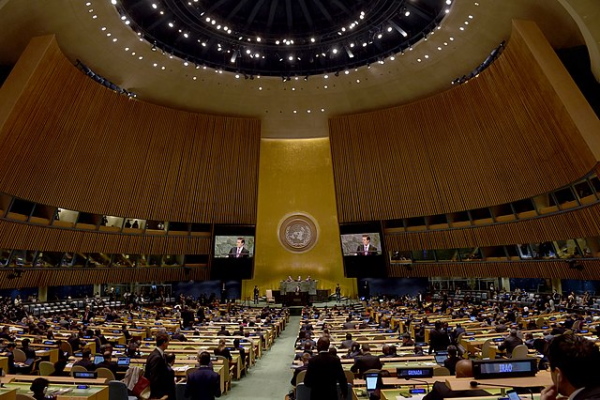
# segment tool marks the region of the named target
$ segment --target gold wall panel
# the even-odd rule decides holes
[[[325,138],[289,140],[262,139],[260,151],[259,183],[256,234],[256,254],[253,280],[243,282],[243,297],[251,297],[254,285],[258,285],[263,296],[266,289],[279,289],[279,282],[291,274],[295,279],[299,274],[305,279],[308,275],[319,281],[317,288],[334,290],[336,283],[340,283],[343,295],[356,295],[356,280],[344,278],[343,265],[335,199],[329,139]],[[300,253],[291,252],[282,245],[278,237],[280,223],[292,214],[307,214],[314,219],[318,230],[318,238],[316,244],[310,250]]]

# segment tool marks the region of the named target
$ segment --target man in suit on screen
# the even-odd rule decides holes
[[[245,258],[249,257],[249,250],[244,247],[245,245],[245,239],[240,237],[241,238],[237,238],[236,245],[236,246],[231,248],[229,252],[229,258]]]
[[[370,244],[370,236],[368,235],[363,235],[362,238],[362,242],[363,244],[358,246],[357,249],[357,255],[365,256],[369,256],[376,255],[377,253],[377,247],[374,246]]]

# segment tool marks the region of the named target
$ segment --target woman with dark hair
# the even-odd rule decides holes
[[[226,342],[224,339],[220,339],[218,347],[214,350],[214,354],[218,356],[222,356],[229,360],[230,363],[232,361],[232,357],[229,350],[226,346]]]
[[[49,397],[46,396],[46,392],[50,382],[46,379],[42,377],[34,379],[29,389],[33,392],[33,397],[37,400],[42,400],[55,399],[55,396]]]

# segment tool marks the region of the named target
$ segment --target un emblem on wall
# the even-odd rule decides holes
[[[316,244],[317,238],[317,227],[314,221],[309,216],[301,214],[296,214],[285,218],[280,224],[279,229],[279,240],[286,249],[293,252],[304,252],[309,250]]]

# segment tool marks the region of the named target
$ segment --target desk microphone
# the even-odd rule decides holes
[[[405,377],[405,380],[410,380],[419,383],[423,383],[425,384],[427,388],[427,389],[428,394],[431,390],[430,389],[430,383],[427,381],[418,379],[414,379],[411,377],[407,377],[409,376]]]
[[[474,381],[470,381],[470,386],[471,388],[475,388],[479,386],[491,386],[507,388],[517,388],[521,389],[522,387],[515,386],[509,385],[495,384],[480,382]]]

